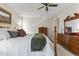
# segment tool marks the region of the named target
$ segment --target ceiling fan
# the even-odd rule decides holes
[[[57,7],[58,5],[59,4],[55,4],[47,3],[41,3],[43,6],[37,9],[41,9],[45,7],[46,11],[48,11],[48,7]]]

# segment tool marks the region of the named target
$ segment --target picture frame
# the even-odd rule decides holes
[[[0,23],[12,24],[11,23],[11,13],[1,7],[0,8]]]

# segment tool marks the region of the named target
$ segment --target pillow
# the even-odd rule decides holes
[[[9,39],[10,37],[9,32],[8,34],[7,30],[0,30],[0,40],[5,39]]]
[[[26,32],[22,29],[18,29],[18,32],[21,37],[24,37],[26,34]]]
[[[19,33],[16,31],[8,31],[11,37],[12,38],[19,37]]]

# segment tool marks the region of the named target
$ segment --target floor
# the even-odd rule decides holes
[[[57,56],[76,56],[70,52],[61,46],[62,45],[57,44]],[[50,41],[51,48],[53,53],[54,53],[54,49],[52,48],[54,48],[54,44]]]
[[[61,46],[62,45],[57,44],[57,55],[60,56],[76,56],[70,52]]]

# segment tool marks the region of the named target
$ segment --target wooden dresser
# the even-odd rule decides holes
[[[38,31],[40,32],[38,33],[45,33],[43,34],[47,35],[47,27],[39,27]]]
[[[68,49],[70,51],[75,54],[79,56],[79,37],[77,36],[75,36],[69,35],[69,38],[66,42],[66,46]]]
[[[72,53],[79,56],[79,37],[78,36],[70,35],[66,35],[59,33],[57,35],[57,41],[60,45],[64,47]]]
[[[64,35],[62,33],[58,33],[57,36],[57,42],[62,45],[64,45]]]

